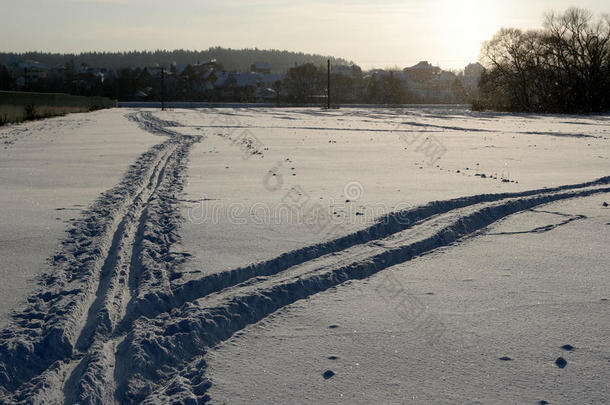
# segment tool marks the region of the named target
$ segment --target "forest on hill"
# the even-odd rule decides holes
[[[136,66],[142,67],[159,65],[169,67],[172,63],[183,64],[192,64],[202,61],[214,59],[227,71],[249,71],[251,64],[255,62],[265,62],[269,64],[272,72],[284,72],[295,66],[310,62],[316,65],[325,65],[328,58],[334,64],[350,64],[345,59],[305,53],[280,50],[242,49],[236,49],[217,47],[212,47],[206,50],[167,50],[116,52],[88,52],[76,54],[68,54],[37,52],[15,53],[0,53],[0,64],[8,64],[11,58],[22,60],[33,60],[49,66],[64,65],[68,63],[78,66],[84,65],[115,70],[122,68]]]

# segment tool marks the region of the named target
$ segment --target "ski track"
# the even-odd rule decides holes
[[[179,196],[186,178],[186,166],[189,149],[203,137],[186,136],[170,128],[183,127],[179,122],[161,120],[149,112],[137,112],[126,115],[144,130],[168,139],[145,152],[129,169],[120,184],[102,194],[71,228],[58,253],[51,258],[52,271],[41,277],[39,292],[30,297],[26,309],[14,314],[8,327],[0,333],[0,403],[162,404],[167,403],[199,404],[209,402],[207,391],[211,384],[205,376],[205,352],[245,327],[294,302],[353,279],[363,279],[384,269],[479,233],[493,223],[510,215],[560,200],[610,192],[610,176],[586,183],[512,193],[478,195],[441,201],[387,215],[368,228],[338,238],[285,253],[276,258],[181,283],[180,276],[189,255],[179,249]]]
[[[106,383],[110,370],[114,368],[113,348],[120,336],[116,333],[119,322],[131,316],[131,310],[138,307],[137,302],[152,295],[161,297],[169,293],[169,279],[188,256],[171,246],[180,239],[177,232],[181,219],[176,199],[183,187],[188,153],[193,144],[203,138],[182,135],[165,127],[173,127],[175,123],[159,120],[148,112],[129,114],[128,118],[145,130],[158,135],[169,136],[167,140],[149,149],[130,167],[120,184],[101,195],[84,214],[82,218],[74,222],[59,252],[51,258],[52,270],[41,277],[39,292],[29,298],[25,309],[13,315],[10,325],[0,333],[0,403],[106,403],[114,397]],[[62,392],[62,398],[57,398],[57,391]]]
[[[555,201],[609,192],[610,176],[591,183],[520,193],[476,196],[446,201],[439,201],[402,213],[397,221],[397,214],[363,231],[323,244],[316,245],[286,254],[267,262],[206,277],[189,284],[203,283],[202,288],[177,288],[173,298],[186,298],[184,304],[170,308],[153,318],[136,320],[131,330],[119,347],[118,355],[128,367],[122,371],[117,393],[124,403],[206,403],[209,399],[206,393],[211,383],[202,375],[205,369],[204,356],[207,349],[229,338],[239,330],[298,300],[303,299],[352,279],[362,279],[393,265],[399,264],[483,230],[491,224],[512,214]]]

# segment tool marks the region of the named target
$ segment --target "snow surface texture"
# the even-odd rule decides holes
[[[366,279],[351,281],[289,306],[236,334],[205,357],[212,386],[208,392],[214,403],[288,403],[481,404],[541,404],[607,403],[609,396],[607,382],[610,378],[610,310],[610,275],[608,271],[609,213],[604,214],[602,203],[607,193],[579,199],[565,200],[514,215],[494,224],[474,237],[384,270]],[[548,212],[587,217],[544,231],[533,231],[544,223],[562,224],[566,217]],[[554,363],[561,356],[568,362],[563,370]],[[331,379],[323,379],[327,369],[335,373]]]
[[[120,184],[104,193],[70,229],[61,249],[52,259],[55,270],[43,276],[40,292],[28,299],[29,304],[22,312],[14,315],[11,323],[2,333],[0,351],[0,383],[7,389],[15,391],[14,401],[45,402],[58,394],[50,389],[61,380],[65,383],[65,399],[70,402],[112,400],[112,374],[114,370],[114,356],[108,356],[120,335],[116,336],[123,323],[128,324],[143,301],[161,300],[168,294],[172,268],[184,260],[185,254],[171,249],[178,237],[176,233],[179,217],[176,212],[175,196],[182,187],[188,149],[201,137],[181,136],[161,126],[169,123],[155,120],[148,112],[129,116],[146,130],[163,135],[172,135],[168,140],[151,148],[132,165]]]
[[[168,112],[163,116],[188,126],[179,130],[207,134],[208,138],[194,147],[191,155],[183,215],[189,219],[182,229],[184,248],[192,254],[193,276],[218,272],[278,256],[282,253],[359,230],[372,223],[382,214],[426,204],[430,201],[487,193],[499,193],[579,183],[608,175],[610,160],[610,122],[607,116],[579,117],[472,113],[464,110],[428,109],[397,110],[389,109],[345,109],[329,111],[307,109],[205,110],[177,110]],[[291,196],[292,188],[298,188],[311,205],[319,204],[328,209],[336,226],[318,230],[281,211],[281,204]],[[436,162],[425,154],[424,141],[429,136],[441,140],[447,152]],[[263,155],[249,155],[240,143],[229,141],[227,137],[237,140],[249,134],[258,139]],[[356,199],[344,193],[350,184],[356,184]],[[549,132],[557,135],[530,134],[526,132]],[[565,134],[595,136],[591,138],[570,136]]]
[[[199,261],[181,247],[188,244],[179,228],[185,217],[182,197],[187,180],[187,162],[197,143],[204,146],[210,138],[218,139],[247,161],[271,155],[269,143],[237,130],[269,129],[268,116],[272,113],[274,121],[299,120],[302,115],[312,115],[315,121],[352,119],[347,127],[332,127],[326,122],[314,127],[309,117],[304,125],[293,126],[273,125],[273,131],[328,131],[343,132],[416,134],[415,138],[402,136],[399,145],[412,145],[421,135],[420,127],[442,131],[474,133],[501,133],[503,125],[519,127],[519,117],[500,118],[482,126],[465,115],[445,113],[440,118],[429,113],[417,121],[404,121],[404,112],[358,111],[331,113],[310,109],[293,111],[270,109],[160,113],[141,111],[127,114],[129,119],[147,132],[167,138],[137,158],[118,185],[103,193],[72,225],[58,252],[52,256],[53,269],[42,276],[40,290],[30,297],[26,308],[13,314],[10,324],[0,333],[0,400],[9,403],[204,403],[210,401],[206,354],[218,345],[274,313],[351,280],[362,280],[479,233],[504,218],[556,202],[609,194],[610,176],[590,181],[526,189],[510,176],[477,172],[469,176],[473,180],[490,178],[497,185],[510,187],[509,191],[461,196],[436,200],[371,218],[367,222],[326,234],[315,234],[311,243],[256,262],[231,268],[194,271]],[[595,126],[608,121],[603,117],[573,124],[595,127],[586,133],[541,130],[550,122],[510,130],[517,135],[564,139],[570,142],[605,141],[606,129]],[[546,221],[533,229],[536,234],[585,218],[581,214],[566,215],[550,224]],[[337,378],[331,369],[319,375],[330,382]],[[204,123],[190,121],[188,115],[213,119]],[[359,126],[368,121],[382,124],[380,128]],[[497,236],[513,235],[520,231],[500,231]],[[469,125],[447,125],[451,118]],[[438,169],[442,160],[435,159],[429,166]],[[389,116],[399,122],[387,128]],[[189,244],[190,253],[202,255]],[[593,173],[604,171],[595,166]]]
[[[0,278],[0,330],[8,323],[10,310],[17,308],[31,293],[31,280],[49,267],[47,260],[65,237],[66,228],[102,193],[118,183],[131,163],[142,153],[157,143],[160,138],[140,130],[124,118],[125,110],[114,109],[29,122],[0,128],[0,138],[11,135],[10,142],[0,143],[0,182],[2,189],[0,196]]]

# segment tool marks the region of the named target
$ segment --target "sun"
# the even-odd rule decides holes
[[[437,30],[441,44],[441,57],[445,63],[453,65],[459,61],[473,62],[477,60],[482,42],[491,38],[500,26],[501,11],[496,3],[492,1],[485,2],[470,0],[455,1],[449,0],[441,0],[437,3],[439,7],[438,14]]]

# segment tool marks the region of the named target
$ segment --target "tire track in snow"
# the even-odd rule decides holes
[[[107,353],[114,353],[118,342],[123,338],[122,333],[115,327],[127,316],[141,316],[128,310],[136,307],[128,303],[137,300],[138,294],[143,291],[164,296],[171,294],[168,281],[172,269],[167,265],[174,262],[175,257],[161,254],[153,261],[148,260],[146,255],[151,253],[146,244],[169,247],[172,243],[166,243],[160,238],[152,239],[154,234],[147,232],[161,221],[165,220],[168,212],[151,202],[163,197],[162,189],[174,186],[177,179],[171,172],[184,166],[181,157],[185,156],[185,151],[177,149],[178,157],[164,165],[155,181],[154,189],[148,196],[146,201],[136,215],[130,218],[130,229],[125,232],[123,238],[123,246],[118,250],[121,257],[114,267],[110,285],[113,290],[99,296],[104,301],[100,310],[94,310],[95,319],[94,337],[90,341],[84,341],[82,349],[86,354],[80,362],[84,365],[69,377],[69,381],[74,384],[67,384],[64,390],[67,403],[113,403],[115,358]],[[164,176],[164,172],[170,172],[169,176]],[[191,147],[187,144],[182,147]]]
[[[483,203],[488,203],[509,198],[521,198],[544,193],[550,193],[566,190],[570,190],[604,184],[610,181],[610,176],[595,181],[578,184],[508,193],[490,194],[484,194],[441,201],[433,201],[425,205],[389,214],[381,218],[373,225],[361,230],[330,241],[319,243],[285,253],[275,258],[246,266],[204,276],[175,286],[173,295],[171,299],[158,301],[153,306],[145,302],[140,311],[148,311],[147,316],[151,317],[170,310],[185,303],[256,277],[272,275],[285,270],[290,267],[332,253],[339,252],[352,246],[367,243],[405,230],[424,220],[461,208]]]
[[[346,248],[340,245],[341,238],[330,242],[326,250],[319,245],[301,250],[302,254],[295,254],[295,264],[281,266],[290,254],[258,265],[258,270],[267,271],[267,276],[251,272],[252,277],[238,283],[231,272],[219,273],[216,278],[224,281],[224,289],[204,293],[198,298],[186,298],[183,304],[153,318],[136,320],[126,338],[119,346],[117,355],[127,367],[119,374],[117,397],[122,403],[205,403],[209,398],[205,394],[211,383],[204,378],[205,361],[202,357],[209,348],[227,339],[245,327],[292,303],[352,279],[363,279],[388,267],[401,263],[479,232],[494,222],[513,214],[555,201],[610,192],[610,176],[594,182],[512,194],[476,196],[432,203],[409,211],[425,218],[398,229],[380,227],[376,232],[365,232],[359,241]],[[178,288],[174,293],[174,298],[180,297]]]
[[[142,112],[129,115],[141,128],[158,135],[170,135],[169,139],[145,152],[130,168],[121,183],[101,196],[73,226],[61,249],[52,259],[53,270],[42,277],[40,292],[32,296],[26,309],[13,315],[13,320],[0,335],[0,403],[76,403],[92,403],[113,402],[112,393],[104,383],[113,381],[114,347],[119,337],[114,336],[116,327],[134,306],[129,304],[143,293],[169,294],[168,272],[185,260],[185,254],[170,251],[173,243],[179,239],[176,231],[180,221],[176,200],[185,179],[186,161],[190,147],[202,137],[185,136],[163,127],[176,124],[156,119],[151,113]],[[148,266],[151,261],[160,263],[156,266]]]

